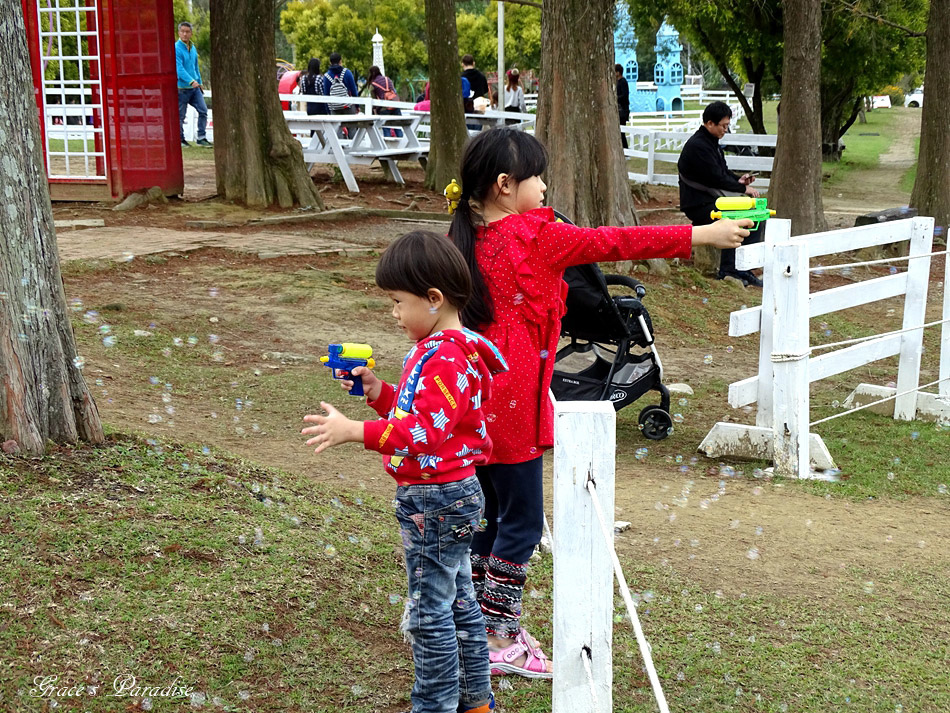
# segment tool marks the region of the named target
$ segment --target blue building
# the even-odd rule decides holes
[[[658,32],[655,49],[657,60],[654,70],[654,80],[657,90],[636,90],[639,73],[636,52],[638,43],[629,14],[627,2],[620,0],[615,7],[615,63],[624,66],[624,76],[630,85],[630,105],[632,113],[676,111],[682,110],[681,88],[684,78],[684,70],[679,58],[683,48],[679,41],[679,32],[665,21]]]
[[[656,111],[679,111],[683,109],[683,102],[681,96],[681,89],[684,79],[684,70],[679,58],[683,48],[679,40],[679,32],[664,20],[657,34],[657,42],[655,49],[657,60],[654,72],[654,82],[657,86]]]

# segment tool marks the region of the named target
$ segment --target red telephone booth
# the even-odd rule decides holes
[[[130,193],[158,185],[166,195],[182,194],[184,186],[178,119],[176,67],[174,49],[176,37],[172,0],[22,0],[50,195],[55,200],[118,200]]]

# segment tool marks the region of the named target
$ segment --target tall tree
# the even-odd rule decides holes
[[[629,225],[639,223],[633,206],[620,137],[614,73],[613,0],[549,0],[542,11],[541,73],[536,134],[551,150],[546,180],[548,184],[547,203],[571,217],[580,225]]]
[[[0,0],[0,63],[5,69],[0,75],[0,143],[4,148],[0,171],[0,195],[4,196],[4,214],[0,226],[0,440],[8,450],[42,455],[47,442],[103,441],[103,432],[96,407],[84,381],[66,305],[46,176],[43,170],[37,108],[35,103],[21,2],[17,0]]]
[[[784,0],[784,54],[782,74],[784,78],[775,163],[770,193],[775,209],[782,217],[791,219],[793,234],[811,234],[825,229],[821,192],[822,162],[820,116],[821,108],[818,78],[821,70],[821,0]]]
[[[946,113],[950,95],[950,46],[947,39],[950,35],[950,0],[931,0],[929,18],[926,33],[927,40],[926,57],[926,99],[922,109],[918,169],[910,203],[924,215],[934,216],[936,225],[942,226],[944,237],[950,229],[950,128]]]
[[[263,207],[276,203],[285,208],[298,204],[303,207],[324,208],[304,163],[301,146],[288,129],[279,103],[276,76],[274,45],[274,8],[272,0],[217,0],[211,4],[212,82],[216,89],[214,96],[216,182],[219,195],[227,199],[252,206]]]
[[[461,93],[460,65],[454,0],[425,0],[426,25],[429,56],[431,113],[431,138],[426,170],[425,185],[432,190],[442,190],[453,178],[457,178],[462,149],[468,137],[464,116],[464,110]]]

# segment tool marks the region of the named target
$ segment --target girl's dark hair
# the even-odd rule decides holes
[[[477,222],[482,219],[472,211],[471,201],[482,203],[491,196],[491,190],[500,174],[508,174],[510,180],[517,182],[543,174],[547,167],[547,153],[541,142],[528,133],[504,127],[483,131],[468,142],[463,153],[460,170],[462,194],[449,231],[449,235],[464,257],[471,273],[472,285],[472,298],[462,312],[463,325],[477,331],[490,324],[494,319],[493,305],[475,256]]]
[[[384,251],[376,267],[375,282],[382,290],[407,292],[424,298],[432,287],[440,290],[448,302],[460,312],[465,308],[471,296],[472,284],[469,269],[462,254],[447,237],[428,231],[413,231],[398,238]]]
[[[366,80],[368,84],[372,82],[378,77],[383,76],[378,66],[370,66]]]
[[[307,73],[309,76],[313,76],[321,74],[321,62],[319,58],[310,58],[308,65]]]

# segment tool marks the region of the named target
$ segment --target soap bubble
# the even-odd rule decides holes
[[[703,364],[708,365],[712,363],[713,359],[712,355],[705,355],[703,358]]]
[[[678,400],[678,404],[682,407],[684,407],[688,405],[688,399],[686,398],[681,398]]]
[[[99,313],[94,310],[88,310],[83,316],[83,321],[89,324],[97,324],[99,321]]]
[[[747,558],[753,561],[759,559],[760,555],[758,548],[754,547],[748,550],[746,554]]]
[[[734,347],[731,345],[730,345],[726,347],[725,350],[727,353],[731,353],[734,351]]]
[[[105,337],[102,341],[103,345],[107,347],[114,347],[117,342],[117,338],[113,335]]]
[[[72,361],[74,367],[81,370],[85,367],[86,361],[84,357],[77,355]]]
[[[675,423],[681,423],[685,420],[684,419],[683,415],[679,413],[674,413],[676,414],[673,414],[672,418]]]

